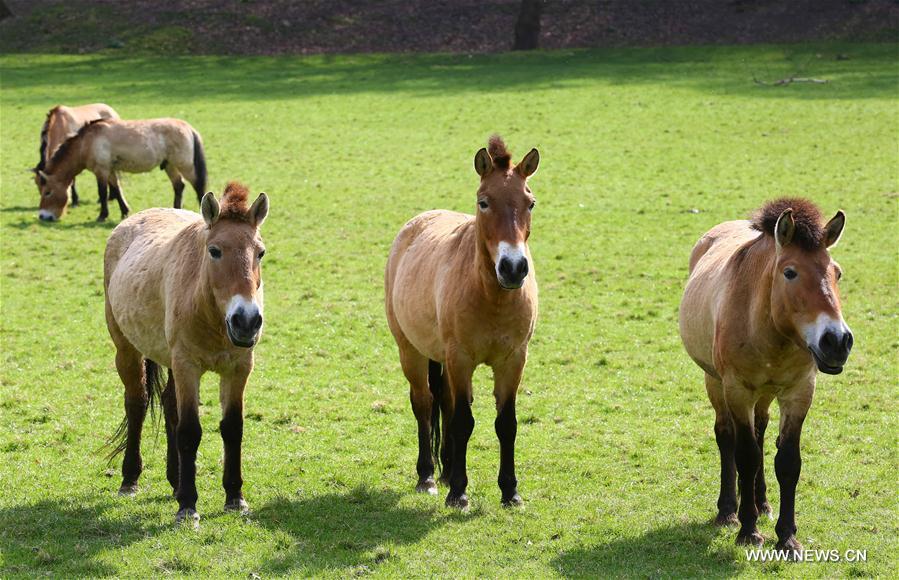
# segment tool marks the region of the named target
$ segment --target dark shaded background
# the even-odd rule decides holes
[[[7,52],[89,53],[98,51],[147,52],[175,54],[294,54],[376,52],[493,52],[511,49],[520,0],[139,0],[15,0],[5,2],[15,16],[0,21],[0,50]],[[899,0],[549,0],[543,3],[540,48],[706,44],[780,43],[827,39],[878,41],[899,40]]]

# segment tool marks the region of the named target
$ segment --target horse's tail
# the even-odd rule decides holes
[[[204,148],[199,134],[193,130],[193,149],[194,153],[193,158],[194,172],[195,176],[194,187],[197,194],[198,201],[202,199],[202,196],[206,193],[207,171]]]
[[[440,403],[442,399],[444,387],[444,380],[441,364],[433,360],[429,360],[428,373],[428,380],[429,388],[433,397],[431,419],[431,437],[432,451],[437,467],[442,469],[441,460],[441,429],[440,422],[441,408]]]
[[[145,359],[144,363],[145,371],[145,384],[148,400],[148,405],[151,417],[151,421],[155,421],[156,415],[156,406],[161,399],[161,395],[164,383],[160,366],[150,359]],[[121,422],[114,433],[109,439],[105,445],[106,448],[112,448],[107,457],[107,461],[110,462],[119,454],[125,450],[127,443],[127,428],[128,424],[126,415]]]

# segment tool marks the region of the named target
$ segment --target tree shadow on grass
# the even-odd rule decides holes
[[[292,537],[291,544],[281,549],[260,567],[263,575],[315,574],[327,570],[343,569],[355,573],[369,572],[392,557],[390,546],[417,542],[448,519],[438,515],[439,504],[435,503],[433,509],[399,506],[404,494],[364,487],[358,487],[349,491],[293,500],[286,498],[276,499],[256,510],[254,518],[265,528],[283,531]]]
[[[21,576],[32,577],[49,573],[55,576],[74,577],[92,577],[114,575],[119,571],[95,558],[98,553],[127,546],[164,530],[163,525],[149,525],[140,518],[111,518],[103,516],[114,499],[86,500],[78,497],[70,502],[46,500],[31,504],[0,508],[0,543],[3,553],[0,577]]]
[[[734,561],[732,552],[720,553],[710,546],[718,531],[712,524],[695,522],[651,530],[636,538],[618,538],[602,544],[581,547],[562,553],[553,560],[553,567],[566,577],[675,577],[731,577],[741,572],[742,567]]]
[[[25,219],[7,224],[7,227],[23,230],[28,229],[34,226],[48,228],[59,228],[65,230],[94,229],[113,229],[122,220],[108,220],[103,222],[99,222],[95,220],[84,221],[64,220],[56,222],[49,222],[41,221],[35,217]]]

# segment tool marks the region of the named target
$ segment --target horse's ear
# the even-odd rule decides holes
[[[795,222],[793,218],[793,210],[790,208],[783,211],[776,222],[774,235],[777,247],[780,248],[786,246],[792,241],[795,231]]]
[[[216,223],[220,213],[220,207],[214,193],[210,191],[204,195],[201,201],[201,213],[205,222],[210,227]]]
[[[516,171],[524,177],[526,178],[534,174],[538,168],[539,160],[539,151],[535,148],[533,148],[522,160],[516,167]]]
[[[42,170],[36,167],[31,170],[34,174],[38,176],[41,185],[45,185],[47,182],[47,174]]]
[[[269,210],[269,201],[266,193],[262,192],[250,208],[249,213],[252,221],[257,228],[260,227],[266,218]]]
[[[838,242],[845,226],[846,219],[845,214],[842,210],[838,210],[836,214],[824,227],[825,238],[824,242],[826,247],[829,248],[835,246]]]
[[[474,161],[474,166],[476,171],[481,177],[485,177],[491,170],[493,166],[493,162],[486,148],[481,148],[476,154]]]

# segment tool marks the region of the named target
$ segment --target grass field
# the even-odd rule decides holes
[[[2,164],[2,354],[0,414],[0,576],[321,575],[546,577],[551,576],[894,576],[899,568],[897,329],[899,146],[895,45],[817,45],[583,51],[486,56],[442,55],[291,58],[139,58],[5,55],[0,57]],[[248,391],[244,449],[244,492],[254,512],[248,518],[223,513],[217,382],[212,374],[203,379],[201,417],[205,435],[197,459],[201,530],[176,529],[164,461],[164,431],[145,435],[143,488],[135,498],[118,498],[119,464],[107,465],[99,448],[123,415],[122,393],[103,316],[102,249],[119,216],[98,226],[92,176],[79,181],[83,204],[54,225],[37,222],[37,192],[26,169],[36,164],[39,127],[51,105],[108,102],[125,117],[177,116],[191,122],[204,136],[213,190],[236,178],[271,196],[272,209],[265,227],[266,329]],[[769,197],[808,195],[829,215],[843,207],[848,226],[835,255],[843,270],[844,314],[857,342],[844,374],[822,377],[803,435],[804,466],[797,497],[798,538],[810,549],[867,549],[867,563],[751,564],[734,544],[736,531],[709,526],[717,500],[718,458],[701,372],[683,352],[677,332],[677,309],[692,245],[712,224],[746,215]],[[407,388],[383,314],[383,269],[391,240],[404,222],[418,212],[437,207],[472,212],[475,207],[474,153],[494,130],[503,134],[517,158],[535,145],[543,158],[531,185],[537,197],[531,245],[540,287],[540,317],[519,399],[518,474],[525,507],[503,510],[495,481],[498,464],[489,370],[475,376],[475,429],[469,452],[471,510],[464,514],[445,509],[440,498],[414,495],[416,441]],[[134,210],[171,203],[171,189],[162,172],[125,177],[124,189]],[[752,78],[776,80],[798,72],[830,83],[761,87]],[[772,467],[777,410],[773,413],[766,458]],[[771,502],[779,506],[774,469],[769,469]],[[774,522],[759,523],[773,548]]]

